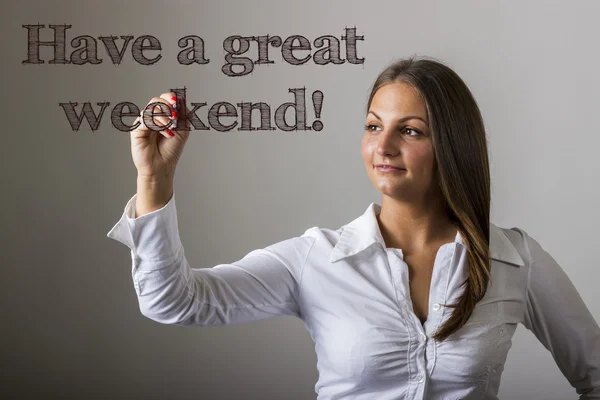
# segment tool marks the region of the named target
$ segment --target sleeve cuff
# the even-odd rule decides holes
[[[120,219],[107,234],[108,237],[124,244],[142,261],[161,262],[175,258],[182,246],[179,235],[175,195],[174,192],[171,199],[161,208],[134,219],[137,194],[133,195],[127,203]]]

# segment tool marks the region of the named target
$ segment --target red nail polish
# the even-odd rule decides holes
[[[176,111],[174,110],[172,110],[172,118],[177,118],[178,115]]]
[[[177,99],[175,96],[172,96],[171,98],[171,102],[175,103]]]
[[[168,132],[167,133],[172,137],[174,136],[174,134],[170,129],[166,131]]]

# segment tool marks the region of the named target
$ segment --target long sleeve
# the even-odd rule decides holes
[[[119,222],[108,232],[107,236],[128,246],[131,251],[133,284],[137,294],[141,313],[152,320],[165,324],[188,325],[220,325],[241,323],[259,320],[279,315],[292,315],[302,318],[298,298],[298,289],[303,267],[315,238],[309,229],[301,236],[291,238],[260,249],[252,250],[241,259],[230,264],[220,264],[210,268],[190,268],[179,234],[175,197],[174,193],[168,203],[162,208],[134,219],[136,194],[128,202]]]
[[[600,400],[600,328],[583,301],[572,282],[554,258],[532,237],[526,235],[531,262],[529,272],[524,326],[534,333],[543,346],[550,351],[558,367],[583,400]]]

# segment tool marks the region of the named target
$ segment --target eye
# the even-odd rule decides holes
[[[422,134],[421,132],[415,129],[410,128],[406,127],[403,131],[410,131],[415,132],[418,134],[415,136],[421,136]],[[414,135],[410,135],[408,136],[412,136]]]
[[[416,135],[408,135],[411,136],[422,136],[423,134],[418,130],[412,128],[406,127],[405,128],[401,130],[401,132],[410,131],[414,133],[416,133]],[[371,132],[379,128],[377,125],[370,124],[366,124],[364,127],[364,129]]]

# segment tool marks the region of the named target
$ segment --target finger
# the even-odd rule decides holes
[[[157,132],[168,138],[173,137],[175,133],[168,129],[157,131],[146,126],[145,125],[141,116],[138,116],[134,122],[134,126],[138,125],[131,131],[133,135],[138,136],[136,137],[143,136],[147,136],[151,135],[156,132]]]
[[[178,101],[176,93],[171,91],[161,94],[160,98],[165,100],[169,104],[170,108],[171,116],[170,118],[173,122],[170,128],[174,133],[179,134],[178,130],[181,130],[182,124],[182,116],[180,115],[179,104],[181,104],[181,101]]]
[[[189,110],[186,105],[186,98],[177,98],[177,93],[171,91],[171,92],[162,93],[161,98],[165,99],[170,105],[173,110],[172,115],[172,120],[174,120],[174,124],[172,125],[171,129],[177,133],[181,132],[190,131],[191,124],[188,118]]]
[[[150,131],[159,132],[168,138],[174,136],[174,132],[172,132],[173,123],[172,118],[172,109],[169,103],[165,99],[158,97],[154,97],[140,113],[141,129],[144,133]]]
[[[165,100],[168,104],[172,105],[176,102],[177,98],[176,99],[177,94],[174,92],[167,92],[162,94],[161,94],[160,98]]]

